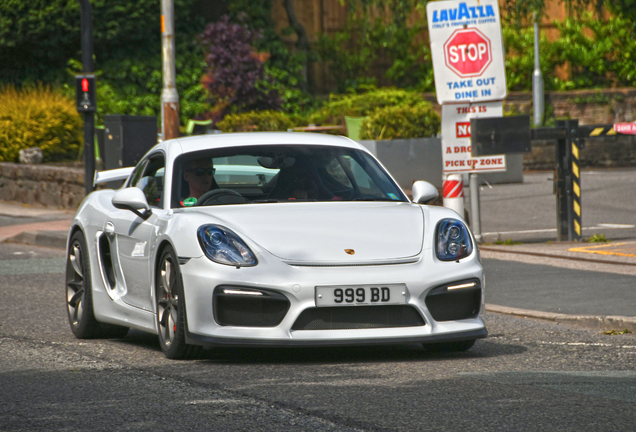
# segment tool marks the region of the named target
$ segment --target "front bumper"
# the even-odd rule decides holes
[[[238,268],[215,264],[203,257],[189,260],[181,269],[183,278],[187,321],[186,338],[188,343],[206,346],[339,346],[400,344],[460,341],[487,337],[487,332],[483,318],[483,270],[476,253],[459,262],[441,262],[436,260],[432,250],[424,250],[420,260],[414,263],[376,266],[342,267],[305,267],[286,264],[270,256],[258,256],[259,266]],[[399,284],[407,286],[406,306],[421,317],[421,324],[411,325],[365,328],[347,328],[329,329],[309,326],[297,331],[299,319],[303,313],[316,308],[315,291],[316,286]],[[214,313],[214,290],[220,286],[236,286],[254,290],[262,290],[279,294],[287,298],[289,302],[289,308],[278,324],[271,327],[224,325]],[[440,287],[466,280],[478,281],[478,305],[471,308],[471,315],[458,320],[446,314],[450,320],[443,320],[427,307],[427,295],[439,293]],[[344,306],[340,308],[354,310],[363,306]],[[368,308],[381,308],[381,306],[368,306]]]

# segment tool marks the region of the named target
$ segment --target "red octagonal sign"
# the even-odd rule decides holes
[[[466,29],[458,29],[451,35],[444,45],[444,55],[446,66],[452,70],[459,76],[463,78],[470,77],[480,76],[490,64],[492,60],[491,44],[489,39],[476,28],[470,28]]]

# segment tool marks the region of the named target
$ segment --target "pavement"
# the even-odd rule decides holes
[[[525,264],[536,264],[540,272],[546,266],[608,274],[623,278],[621,283],[628,288],[630,298],[636,291],[636,239],[624,239],[619,241],[599,243],[544,242],[538,243],[505,244],[485,243],[478,246],[483,260],[515,261]],[[585,293],[586,310],[592,313],[558,313],[553,310],[568,310],[567,304],[559,305],[558,301],[567,302],[568,296],[550,296],[548,291],[549,302],[558,302],[547,307],[545,300],[540,302],[537,295],[521,295],[514,297],[513,305],[505,305],[486,303],[486,311],[537,319],[548,320],[565,324],[578,325],[601,330],[629,330],[636,333],[636,308],[628,305],[619,309],[628,312],[622,315],[612,315],[607,313],[621,300],[607,295],[607,291],[591,285]],[[0,201],[0,242],[8,242],[55,248],[65,249],[67,234],[75,212],[67,210],[29,206],[23,204]],[[583,294],[578,292],[580,286],[565,283],[558,287],[559,291],[570,290],[570,298]],[[505,289],[516,289],[512,285]],[[520,287],[524,284],[514,284]]]

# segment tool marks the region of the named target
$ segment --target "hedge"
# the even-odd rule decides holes
[[[416,105],[410,106],[397,106],[380,108],[372,112],[367,119],[363,120],[360,131],[360,135],[361,139],[375,140],[424,137],[436,136],[440,132],[441,122],[441,118],[428,102],[423,102]]]
[[[360,94],[331,95],[329,101],[310,116],[311,122],[317,124],[344,124],[344,116],[360,117],[369,115],[378,108],[397,106],[413,106],[425,101],[420,92],[387,87]]]
[[[44,161],[59,161],[76,159],[83,143],[82,130],[83,121],[76,110],[75,101],[46,86],[39,85],[34,87],[23,87],[20,91],[12,86],[0,87],[0,161],[16,162],[18,158],[20,150],[32,147],[38,147],[42,150]]]
[[[244,113],[232,114],[228,114],[215,126],[223,132],[241,132],[264,131],[285,131],[294,126],[294,122],[290,116],[282,112],[271,110],[266,110],[262,111],[252,111]]]

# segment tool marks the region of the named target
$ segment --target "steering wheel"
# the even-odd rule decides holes
[[[239,197],[244,200],[246,200],[241,194],[231,189],[223,188],[215,189],[209,191],[205,193],[199,198],[195,204],[195,206],[200,206],[204,205],[208,201],[218,200],[221,196],[232,196]]]

